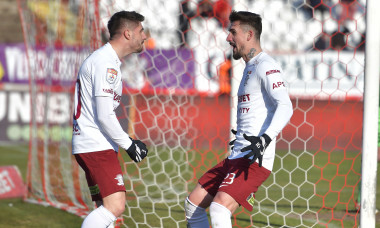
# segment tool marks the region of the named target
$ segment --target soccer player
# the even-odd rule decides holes
[[[203,228],[210,227],[205,209],[210,206],[211,224],[213,228],[226,228],[231,227],[231,216],[240,205],[252,212],[256,192],[261,185],[269,176],[273,167],[275,155],[275,147],[276,137],[289,121],[293,113],[292,105],[282,77],[282,69],[267,53],[263,52],[260,43],[260,37],[262,29],[261,17],[254,13],[242,11],[232,11],[229,17],[230,22],[229,33],[226,40],[233,47],[233,58],[237,60],[243,58],[246,64],[238,91],[237,118],[237,131],[231,130],[237,138],[229,143],[232,147],[231,153],[228,157],[205,173],[200,179],[195,188],[185,200],[185,212],[189,228]]]
[[[122,11],[114,14],[110,19],[107,26],[110,34],[109,42],[91,54],[83,63],[79,71],[76,86],[75,93],[72,147],[72,151],[78,163],[85,172],[92,199],[99,206],[85,218],[82,224],[82,228],[113,227],[113,222],[124,212],[126,199],[122,171],[117,156],[119,146],[124,149],[135,162],[139,162],[147,155],[148,151],[145,144],[139,140],[131,139],[127,133],[123,131],[114,111],[119,105],[122,92],[122,82],[120,68],[122,58],[132,53],[142,52],[144,43],[147,38],[141,23],[145,19],[142,15],[133,11]]]

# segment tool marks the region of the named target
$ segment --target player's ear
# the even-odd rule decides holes
[[[252,30],[248,30],[247,35],[247,41],[249,41],[254,38],[254,31]]]
[[[131,38],[131,31],[129,29],[125,29],[127,30],[124,30],[123,34],[125,38],[125,39],[130,40]]]

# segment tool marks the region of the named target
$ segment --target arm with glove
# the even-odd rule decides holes
[[[113,109],[113,98],[109,97],[97,96],[96,99],[96,109],[98,116],[98,120],[101,126],[103,131],[116,143],[125,150],[133,161],[138,162],[142,161],[148,154],[148,150],[145,144],[139,140],[136,140],[129,137],[128,134],[124,132],[119,122]]]

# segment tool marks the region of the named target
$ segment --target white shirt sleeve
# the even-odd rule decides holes
[[[126,150],[131,146],[132,142],[128,135],[122,128],[119,122],[113,109],[113,98],[104,96],[96,96],[95,100],[96,104],[96,110],[99,124],[101,128],[105,133],[107,135],[116,143],[121,147]]]
[[[293,109],[291,101],[289,97],[287,89],[284,81],[282,77],[282,69],[277,66],[267,62],[263,62],[259,69],[259,73],[263,80],[265,88],[269,98],[274,104],[275,109],[272,120],[269,126],[265,132],[271,139],[275,138],[279,134],[289,121],[293,113]]]
[[[111,64],[107,62],[103,64],[99,64],[95,65],[93,80],[94,86],[94,95],[97,96],[109,97],[113,97],[113,92],[115,88],[115,82],[117,77],[120,77],[120,73],[118,76],[118,72],[114,69],[115,67]]]

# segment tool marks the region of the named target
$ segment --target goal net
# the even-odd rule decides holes
[[[94,208],[84,176],[71,153],[73,94],[77,71],[83,60],[94,50],[108,41],[106,25],[111,15],[120,10],[135,10],[145,16],[144,29],[149,36],[143,52],[123,59],[122,67],[124,90],[117,116],[124,129],[129,135],[146,143],[150,152],[143,162],[136,164],[121,150],[119,154],[127,193],[126,211],[118,221],[121,227],[186,227],[183,202],[202,174],[229,154],[228,143],[231,139],[230,130],[236,126],[237,89],[244,66],[244,62],[231,60],[231,48],[225,40],[228,34],[228,17],[230,10],[248,10],[260,14],[263,19],[262,48],[281,64],[288,89],[293,103],[294,113],[289,123],[277,138],[277,152],[273,171],[270,177],[258,191],[252,213],[240,207],[233,215],[233,227],[358,227],[361,168],[365,26],[365,0],[296,1],[272,0],[147,0],[141,1],[91,0],[18,0],[24,35],[29,74],[32,114],[26,201],[55,206],[83,217]]]

